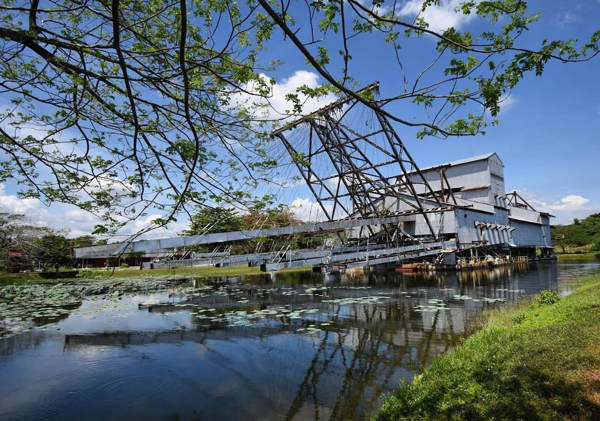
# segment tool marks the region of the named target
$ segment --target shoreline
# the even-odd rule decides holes
[[[596,261],[600,262],[600,252],[596,252],[578,253],[563,253],[561,254],[557,253],[557,257],[559,262],[582,262],[580,261],[591,262]]]
[[[554,304],[541,304],[538,295],[518,304],[490,311],[482,329],[472,335],[451,352],[440,357],[409,383],[401,383],[398,390],[386,399],[378,414],[373,415],[375,420],[428,419],[596,419],[600,416],[600,273],[580,278],[584,283]]]
[[[18,273],[0,273],[0,285],[19,284],[25,283],[32,284],[61,282],[66,283],[75,281],[101,279],[110,279],[140,277],[151,279],[155,277],[172,276],[208,277],[233,276],[260,275],[268,274],[271,272],[261,272],[258,266],[235,265],[226,267],[202,266],[190,266],[174,268],[142,269],[135,267],[123,268],[119,267],[107,269],[102,268],[76,269],[80,272],[75,278],[67,278],[47,279],[40,276],[38,272]],[[592,262],[596,261],[600,262],[600,252],[591,252],[576,254],[557,254],[557,261],[564,263]],[[275,272],[289,272],[310,271],[311,267],[295,267],[283,269]]]
[[[158,277],[170,276],[193,277],[208,277],[259,275],[269,275],[269,272],[261,272],[259,267],[250,267],[243,265],[224,267],[204,266],[195,266],[174,268],[146,269],[141,270],[137,267],[108,269],[78,269],[79,273],[77,277],[71,278],[46,279],[41,277],[37,272],[21,273],[0,273],[0,285],[16,284],[67,283],[71,282],[127,278],[145,278],[152,279]],[[277,273],[307,271],[312,270],[308,267],[294,267],[277,271]]]

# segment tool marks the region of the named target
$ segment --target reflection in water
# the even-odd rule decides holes
[[[318,274],[298,273],[215,279],[161,293],[122,299],[86,301],[72,315],[45,330],[38,329],[0,341],[0,419],[32,418],[137,418],[162,419],[171,417],[223,419],[362,419],[378,407],[382,394],[392,391],[401,379],[409,380],[425,365],[454,346],[473,329],[481,310],[551,287],[565,293],[573,288],[576,276],[598,269],[598,265],[558,265],[545,263],[531,266],[501,267],[488,271],[404,274],[367,272],[354,277],[339,277],[324,285]]]

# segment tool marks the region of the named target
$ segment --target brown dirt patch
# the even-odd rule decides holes
[[[600,406],[600,369],[595,369],[588,372],[588,395],[591,401],[595,404]]]

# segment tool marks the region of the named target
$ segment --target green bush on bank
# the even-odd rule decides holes
[[[463,419],[467,420],[490,419],[600,419],[600,407],[589,393],[595,393],[589,379],[590,370],[600,368],[600,276],[595,276],[571,295],[555,301],[558,296],[547,292],[542,299],[515,307],[502,309],[492,314],[485,328],[468,339],[453,352],[438,359],[411,383],[403,383],[395,394],[389,397],[375,418],[379,420],[416,419]]]
[[[542,290],[538,296],[538,300],[539,304],[543,304],[550,305],[554,304],[560,300],[560,297],[556,291],[552,290]]]

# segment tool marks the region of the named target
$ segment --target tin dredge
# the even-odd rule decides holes
[[[498,155],[493,153],[420,169],[385,115],[369,108],[356,99],[346,97],[271,133],[272,139],[284,146],[302,178],[326,216],[325,221],[283,227],[124,242],[98,246],[75,248],[75,257],[85,264],[126,253],[141,253],[154,257],[154,261],[144,262],[143,267],[151,268],[202,265],[224,266],[246,264],[270,271],[299,266],[309,266],[328,271],[343,270],[381,265],[393,265],[402,270],[429,269],[464,269],[554,256],[549,222],[550,214],[537,211],[515,191],[509,194],[505,190],[503,164]],[[293,249],[289,246],[275,252],[232,255],[229,251],[220,249],[212,253],[180,252],[188,246],[207,244],[226,244],[230,242],[262,237],[283,237],[298,234],[318,234],[331,233],[334,240],[328,246],[311,249]],[[365,88],[364,92],[377,91],[378,83]]]

